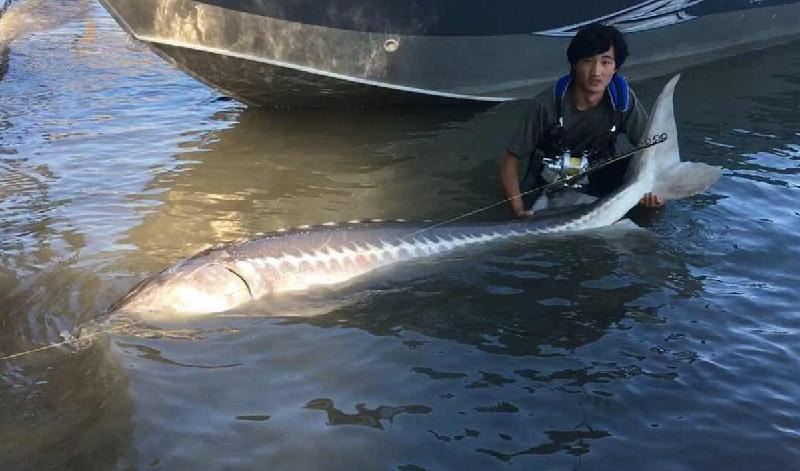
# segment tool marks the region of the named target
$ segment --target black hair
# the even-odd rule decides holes
[[[628,46],[622,34],[617,28],[599,23],[593,23],[580,28],[572,40],[567,50],[567,58],[573,69],[579,60],[588,57],[605,52],[613,45],[615,56],[615,64],[617,69],[621,68],[628,55]]]

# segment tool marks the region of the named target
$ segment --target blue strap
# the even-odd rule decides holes
[[[570,76],[569,74],[564,76],[557,80],[554,86],[554,99],[558,100],[562,99],[566,92],[572,80],[571,74]]]
[[[612,106],[615,111],[622,112],[627,112],[629,103],[629,95],[628,84],[625,78],[620,75],[615,74],[609,84],[608,89],[609,95],[611,99]]]

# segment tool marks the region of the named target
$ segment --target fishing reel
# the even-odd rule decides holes
[[[564,150],[559,155],[543,158],[544,165],[542,175],[547,182],[550,183],[570,178],[587,171],[589,167],[589,152],[584,152],[579,156],[573,156],[569,150]],[[588,181],[584,178],[580,180],[568,185],[574,188],[580,188]]]

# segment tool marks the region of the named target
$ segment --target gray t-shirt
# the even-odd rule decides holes
[[[530,158],[531,175],[534,185],[542,182],[536,178],[541,173],[542,161],[541,147],[546,133],[555,127],[558,119],[556,103],[553,92],[553,87],[549,87],[531,101],[508,145],[508,151],[522,160]],[[563,145],[575,155],[579,155],[583,150],[591,150],[595,144],[606,138],[614,123],[614,112],[607,92],[598,106],[582,111],[577,109],[572,102],[570,90],[561,98],[564,132],[562,136]],[[626,135],[630,143],[637,144],[642,140],[648,120],[648,115],[632,89],[629,87],[628,109],[622,115],[620,132]],[[629,160],[629,158],[608,166],[589,177],[595,196],[601,196],[617,188],[622,182]]]

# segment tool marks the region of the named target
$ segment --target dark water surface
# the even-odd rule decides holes
[[[725,167],[725,174],[709,191],[644,218],[648,231],[608,231],[536,240],[394,267],[346,286],[264,304],[247,312],[167,325],[133,325],[79,348],[69,345],[0,362],[0,470],[385,469],[389,470],[508,469],[785,470],[800,464],[800,356],[797,261],[800,254],[800,56],[794,43],[685,70],[675,96],[683,158]],[[140,279],[207,246],[287,226],[362,218],[444,219],[496,201],[495,164],[523,106],[511,103],[487,110],[439,109],[348,112],[282,112],[246,109],[197,84],[125,36],[99,5],[85,1],[20,2],[0,18],[2,61],[0,87],[0,357],[58,342],[103,319],[105,309]],[[661,78],[634,84],[648,107],[667,79]],[[502,208],[481,217],[505,217]]]

